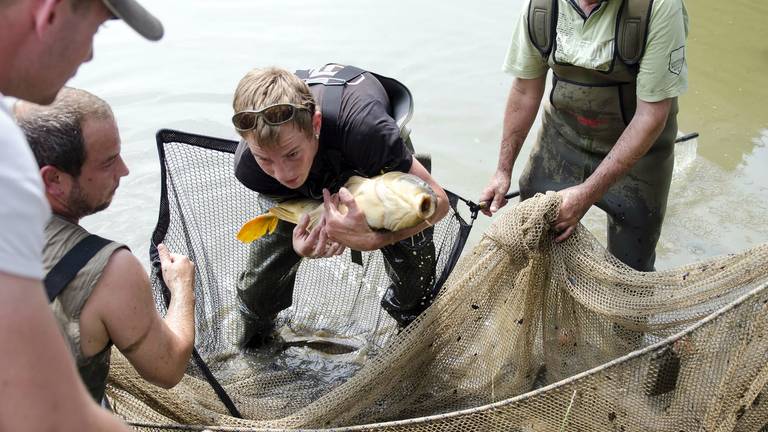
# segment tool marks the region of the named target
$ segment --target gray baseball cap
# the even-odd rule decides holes
[[[101,0],[105,5],[117,18],[122,20],[142,36],[151,41],[156,41],[162,38],[164,31],[162,23],[135,0]]]

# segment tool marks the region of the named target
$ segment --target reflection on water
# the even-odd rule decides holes
[[[297,334],[285,324],[279,331],[279,337],[270,345],[260,350],[254,351],[242,356],[253,370],[269,369],[273,371],[284,371],[293,375],[289,385],[316,389],[322,395],[331,389],[344,382],[352,376],[364,365],[368,355],[369,343],[362,338],[349,337],[329,334],[319,331],[315,333],[326,335],[308,334]],[[230,364],[232,373],[238,369],[236,364]],[[316,397],[307,395],[310,400]],[[283,391],[279,387],[276,391]]]
[[[388,342],[395,332],[394,321],[381,316],[384,312],[380,310],[377,278],[371,274],[372,284],[358,284],[363,269],[355,264],[353,270],[327,274],[302,265],[297,276],[294,304],[279,315],[274,339],[258,349],[240,350],[239,343],[245,325],[235,299],[234,283],[226,281],[209,295],[202,306],[198,301],[196,345],[199,353],[220,383],[235,397],[246,397],[259,402],[241,404],[241,408],[253,411],[242,414],[252,418],[275,418],[299,409],[347,381]],[[336,257],[332,262],[349,264],[348,257]],[[320,261],[312,259],[311,263],[320,266]],[[365,316],[374,309],[373,316]],[[358,301],[350,300],[354,295]]]

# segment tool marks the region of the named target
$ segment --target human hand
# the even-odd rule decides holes
[[[561,242],[567,239],[573,232],[581,219],[595,201],[584,188],[582,184],[559,191],[558,194],[562,197],[562,201],[556,221],[552,225],[557,235],[555,242]]]
[[[310,258],[319,258],[330,257],[341,254],[345,249],[343,245],[329,239],[325,230],[325,215],[322,216],[316,225],[311,231],[308,228],[310,220],[309,216],[306,214],[301,217],[299,222],[293,231],[293,245],[294,249],[299,256]]]
[[[180,289],[188,290],[189,293],[193,292],[193,288],[195,276],[195,265],[187,256],[179,254],[171,253],[165,245],[161,243],[157,247],[162,272],[162,276],[172,296],[176,295]]]
[[[497,171],[493,176],[486,187],[481,194],[478,203],[486,203],[485,207],[481,208],[481,212],[487,216],[491,216],[501,208],[506,205],[507,201],[505,195],[509,189],[510,185],[510,175],[499,171]]]
[[[376,234],[368,225],[365,215],[358,206],[353,196],[347,189],[342,187],[337,194],[331,195],[327,189],[323,190],[326,224],[326,231],[330,239],[336,241],[356,250],[365,251],[373,249],[371,238]],[[342,211],[345,206],[346,212]]]

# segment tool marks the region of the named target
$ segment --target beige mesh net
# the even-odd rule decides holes
[[[342,355],[342,360],[363,367],[319,395],[312,383],[299,379],[292,387],[290,370],[255,366],[258,362],[244,362],[219,379],[246,419],[232,418],[206,382],[189,375],[172,390],[158,389],[140,379],[122,356],[114,356],[108,392],[116,412],[140,430],[203,430],[202,424],[213,430],[349,428],[355,430],[646,431],[768,431],[768,289],[768,245],[673,270],[650,273],[637,273],[613,258],[583,226],[568,241],[555,245],[548,227],[558,212],[559,197],[551,193],[537,196],[499,214],[474,250],[461,258],[436,302],[401,334],[392,334],[385,347],[363,362],[355,351]]]

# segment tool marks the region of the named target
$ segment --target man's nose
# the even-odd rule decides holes
[[[123,177],[128,175],[130,172],[124,160],[121,156],[118,156],[119,162],[119,167],[118,174],[119,172],[119,177]]]
[[[274,166],[275,177],[278,181],[283,182],[290,179],[290,169],[283,163],[275,163]]]

